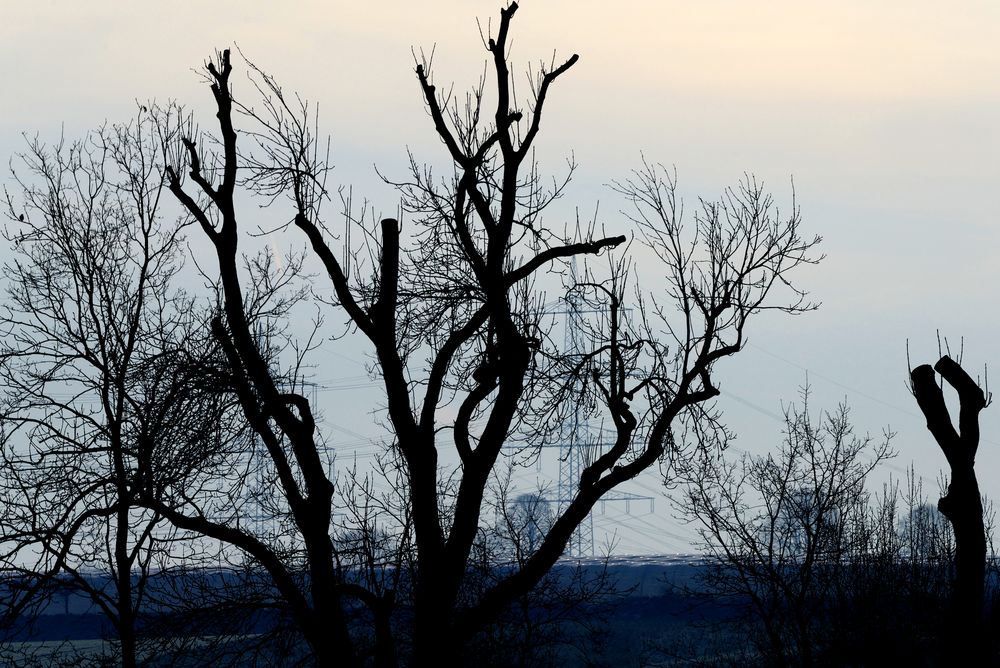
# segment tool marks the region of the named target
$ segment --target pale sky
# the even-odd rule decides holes
[[[998,210],[990,195],[1000,183],[1000,5],[992,1],[793,2],[524,0],[512,26],[513,68],[578,53],[581,61],[553,88],[538,145],[542,168],[557,175],[572,150],[580,167],[562,206],[590,212],[600,201],[601,221],[610,233],[627,232],[618,199],[604,186],[647,158],[677,167],[681,193],[691,208],[699,196],[713,197],[747,172],[756,174],[786,206],[793,181],[807,232],[823,235],[824,264],[801,272],[801,281],[823,305],[820,311],[793,320],[770,317],[751,324],[749,349],[719,365],[724,407],[740,448],[762,452],[778,441],[781,424],[763,413],[779,414],[809,373],[816,408],[848,399],[859,430],[877,433],[887,424],[898,432],[896,468],[914,463],[931,495],[943,460],[906,388],[906,339],[915,363],[937,358],[935,331],[965,341],[967,369],[1000,366],[1000,269],[995,260],[1000,241]],[[4,65],[4,92],[0,99],[0,151],[5,157],[18,148],[22,131],[55,140],[63,126],[69,138],[103,122],[130,118],[136,99],[176,100],[197,110],[203,127],[213,121],[210,94],[196,71],[214,49],[235,46],[291,89],[320,104],[322,126],[333,137],[334,180],[392,213],[398,198],[374,177],[373,164],[389,175],[404,173],[407,145],[421,158],[440,163],[444,154],[432,131],[413,72],[412,48],[436,49],[434,74],[439,87],[453,80],[457,92],[476,82],[485,58],[475,19],[496,23],[500,1],[347,2],[71,2],[6,0],[0,25],[0,60]],[[655,510],[612,508],[594,518],[597,531],[619,526],[619,553],[690,550],[665,501],[657,500]],[[984,492],[1000,500],[1000,405],[985,410],[978,470]],[[378,432],[353,410],[338,416],[346,391],[329,391],[328,418],[345,429],[370,437]],[[364,374],[356,363],[332,355],[318,377],[331,385]],[[655,474],[630,489],[643,495],[659,488]],[[331,441],[360,442],[334,429]]]

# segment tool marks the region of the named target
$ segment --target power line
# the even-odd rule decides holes
[[[923,420],[924,418],[911,411],[902,408],[851,387],[822,374],[816,372],[809,368],[770,352],[756,345],[748,344],[750,346],[778,360],[804,371],[811,377],[817,377],[870,400],[892,408],[917,420]],[[786,418],[768,410],[725,388],[722,394],[741,404],[777,422],[784,423]],[[894,464],[888,461],[882,461],[879,465],[902,474],[908,473],[907,469]],[[922,482],[927,481],[930,477],[916,471],[914,466],[913,471]],[[734,446],[728,446],[739,452],[746,452],[742,449]],[[981,438],[982,443],[996,444]]]

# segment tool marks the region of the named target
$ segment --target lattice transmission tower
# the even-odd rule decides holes
[[[574,402],[572,412],[563,423],[558,444],[560,469],[555,498],[547,499],[548,503],[555,503],[559,516],[575,497],[581,473],[588,464],[588,451],[600,450],[610,445],[604,441],[603,433],[590,425],[589,417],[580,402]],[[555,315],[562,315],[564,323],[564,353],[576,357],[583,354],[587,347],[584,337],[585,316],[601,313],[600,309],[588,308],[578,290],[570,290],[556,309],[549,311]],[[586,517],[574,533],[567,548],[568,555],[574,557],[593,556],[595,551],[592,511]],[[652,506],[652,497],[617,491],[613,491],[601,499],[603,505],[608,502],[649,501]],[[576,258],[570,261],[570,285],[575,285],[577,278]],[[582,382],[578,378],[574,383]]]

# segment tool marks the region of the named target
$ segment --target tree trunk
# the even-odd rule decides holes
[[[951,470],[951,479],[947,494],[939,500],[938,509],[951,523],[955,537],[955,578],[952,591],[952,604],[946,648],[947,654],[960,665],[987,658],[987,644],[984,632],[983,613],[985,577],[986,541],[982,502],[974,467],[980,437],[978,414],[988,403],[985,393],[957,362],[944,355],[933,368],[924,364],[911,371],[912,391],[927,422],[927,426],[945,455]],[[955,429],[938,383],[935,371],[958,392],[960,403],[959,430]]]
[[[985,649],[983,634],[983,612],[985,572],[985,563],[987,551],[982,501],[974,469],[970,467],[953,471],[947,494],[939,500],[938,509],[951,521],[955,537],[955,579],[953,587],[953,596],[952,635],[966,658],[970,660],[980,658]]]
[[[416,598],[414,610],[413,635],[413,646],[410,666],[439,666],[443,668],[460,665],[462,645],[466,639],[457,638],[451,622],[453,607],[433,598],[432,594]]]
[[[123,616],[121,624],[118,629],[121,652],[121,662],[122,668],[136,668],[138,664],[137,659],[137,643],[132,616],[129,612],[127,621]]]

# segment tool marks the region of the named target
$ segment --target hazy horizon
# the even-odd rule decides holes
[[[553,87],[539,139],[539,159],[546,174],[560,175],[571,152],[579,164],[577,176],[551,220],[557,226],[599,206],[599,221],[610,234],[624,233],[623,203],[605,185],[641,165],[641,156],[676,167],[682,195],[692,210],[699,197],[714,198],[748,172],[761,178],[783,208],[790,206],[793,184],[806,235],[821,234],[826,261],[800,273],[801,283],[823,306],[796,319],[765,317],[751,323],[748,349],[718,367],[727,422],[739,435],[738,448],[762,453],[780,441],[782,406],[795,401],[808,373],[814,411],[848,401],[859,431],[894,430],[899,457],[879,475],[899,477],[912,461],[933,501],[944,460],[907,388],[907,341],[912,364],[935,362],[938,330],[956,347],[963,337],[966,367],[973,372],[1000,363],[1000,269],[995,259],[1000,240],[997,212],[985,195],[1000,179],[1000,85],[1000,4],[970,1],[957,9],[930,2],[843,3],[621,2],[614,4],[560,1],[523,2],[512,26],[512,61],[517,68],[579,53],[581,61]],[[127,4],[122,2],[20,3],[7,8],[0,30],[0,57],[7,65],[5,94],[0,102],[0,150],[6,157],[23,147],[21,132],[50,141],[134,116],[136,100],[176,100],[192,109],[206,130],[215,118],[200,67],[217,49],[235,47],[291,90],[320,105],[321,128],[333,137],[333,181],[370,200],[378,211],[395,212],[399,196],[377,179],[372,166],[391,176],[405,173],[407,148],[422,160],[441,165],[445,157],[421,100],[411,49],[433,51],[435,82],[463,94],[481,74],[485,57],[475,20],[496,25],[500,2],[388,2],[369,4],[306,2],[291,8],[259,2]],[[368,457],[380,430],[359,411],[368,399],[363,366],[338,356],[356,354],[330,345],[317,373],[332,444],[348,462],[354,450]],[[607,515],[595,514],[595,533],[619,532],[618,554],[685,552],[690,534],[660,497],[652,514],[609,502]],[[978,466],[981,488],[991,499],[1000,497],[1000,412],[994,406],[983,412]],[[625,489],[637,494],[661,495],[660,479],[653,472]],[[292,229],[271,239],[281,249],[302,245]],[[288,216],[287,212],[268,210],[248,215],[255,223]],[[234,78],[237,94],[248,85],[242,72]]]

